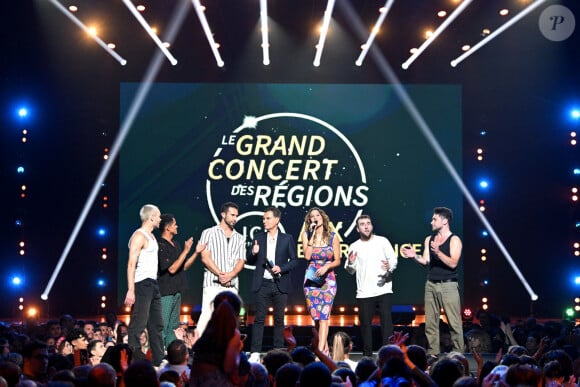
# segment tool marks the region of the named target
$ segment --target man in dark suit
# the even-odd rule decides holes
[[[264,324],[267,313],[267,308],[271,304],[273,308],[274,318],[274,333],[273,344],[274,348],[283,348],[284,313],[288,298],[288,293],[291,288],[290,272],[298,263],[294,238],[290,235],[281,232],[278,228],[281,216],[280,209],[273,207],[268,207],[264,210],[263,219],[263,224],[266,232],[257,234],[254,239],[247,258],[247,263],[255,266],[252,283],[252,290],[255,295],[255,304],[256,310],[252,333],[250,361],[260,361],[259,357],[262,347]]]

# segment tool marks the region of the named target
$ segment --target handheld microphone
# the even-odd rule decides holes
[[[268,270],[273,277],[274,279],[280,278],[281,274],[279,273],[273,273],[272,270],[275,265],[273,264],[275,263],[268,259],[266,259],[266,264],[269,270]]]
[[[317,226],[317,222],[316,221],[314,222],[310,225],[310,232],[313,232],[314,230]]]

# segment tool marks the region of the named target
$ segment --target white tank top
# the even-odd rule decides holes
[[[135,274],[135,283],[139,282],[146,279],[157,279],[158,265],[158,245],[155,237],[139,228],[136,232],[140,232],[145,235],[148,241],[147,247],[141,250],[137,262]]]

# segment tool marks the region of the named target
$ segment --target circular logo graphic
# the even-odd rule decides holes
[[[348,236],[356,226],[356,218],[362,213],[362,209],[368,202],[368,189],[365,169],[358,152],[342,132],[327,122],[316,117],[299,113],[285,112],[269,114],[257,117],[245,116],[241,126],[222,134],[221,142],[208,166],[206,185],[207,201],[211,213],[217,223],[221,219],[214,209],[226,200],[236,202],[240,207],[238,220],[247,225],[241,231],[249,238],[262,225],[262,210],[269,206],[278,207],[284,214],[284,222],[294,235],[298,232],[308,208],[320,207],[328,213],[335,229],[343,237]]]
[[[572,12],[567,7],[559,5],[551,5],[542,12],[539,18],[539,28],[544,37],[552,41],[563,41],[571,36],[575,29],[575,18]]]

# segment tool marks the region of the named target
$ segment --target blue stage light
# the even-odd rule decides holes
[[[107,230],[104,228],[99,228],[97,232],[98,234],[98,235],[102,237],[107,235]]]
[[[485,237],[489,236],[488,232],[485,230],[483,230],[481,234],[482,234],[483,237]]]
[[[483,136],[484,136],[488,133],[484,130],[482,130],[481,132],[480,130],[480,135]]]
[[[486,278],[484,281],[483,279],[483,283],[485,286],[489,285],[489,282]]]
[[[570,111],[570,115],[572,119],[576,120],[580,119],[580,109],[575,108]]]
[[[487,189],[489,185],[488,181],[486,180],[481,180],[479,183],[480,188],[485,189]]]
[[[21,227],[22,225],[22,221],[20,219],[16,219],[15,222],[15,226],[17,227]]]
[[[17,275],[14,275],[11,280],[11,284],[15,287],[20,287],[18,286],[22,285],[23,281],[21,277]]]
[[[105,280],[103,279],[98,279],[97,281],[97,285],[100,287],[104,287],[106,284]]]
[[[580,175],[580,168],[574,168],[573,170],[573,174],[576,175]]]
[[[20,166],[17,168],[17,173],[19,174],[23,174],[24,172],[24,167]]]
[[[580,276],[576,276],[574,279],[575,286],[576,285],[580,285]]]
[[[19,117],[24,118],[28,116],[28,109],[24,107],[22,107],[18,109],[18,113],[17,113]]]

